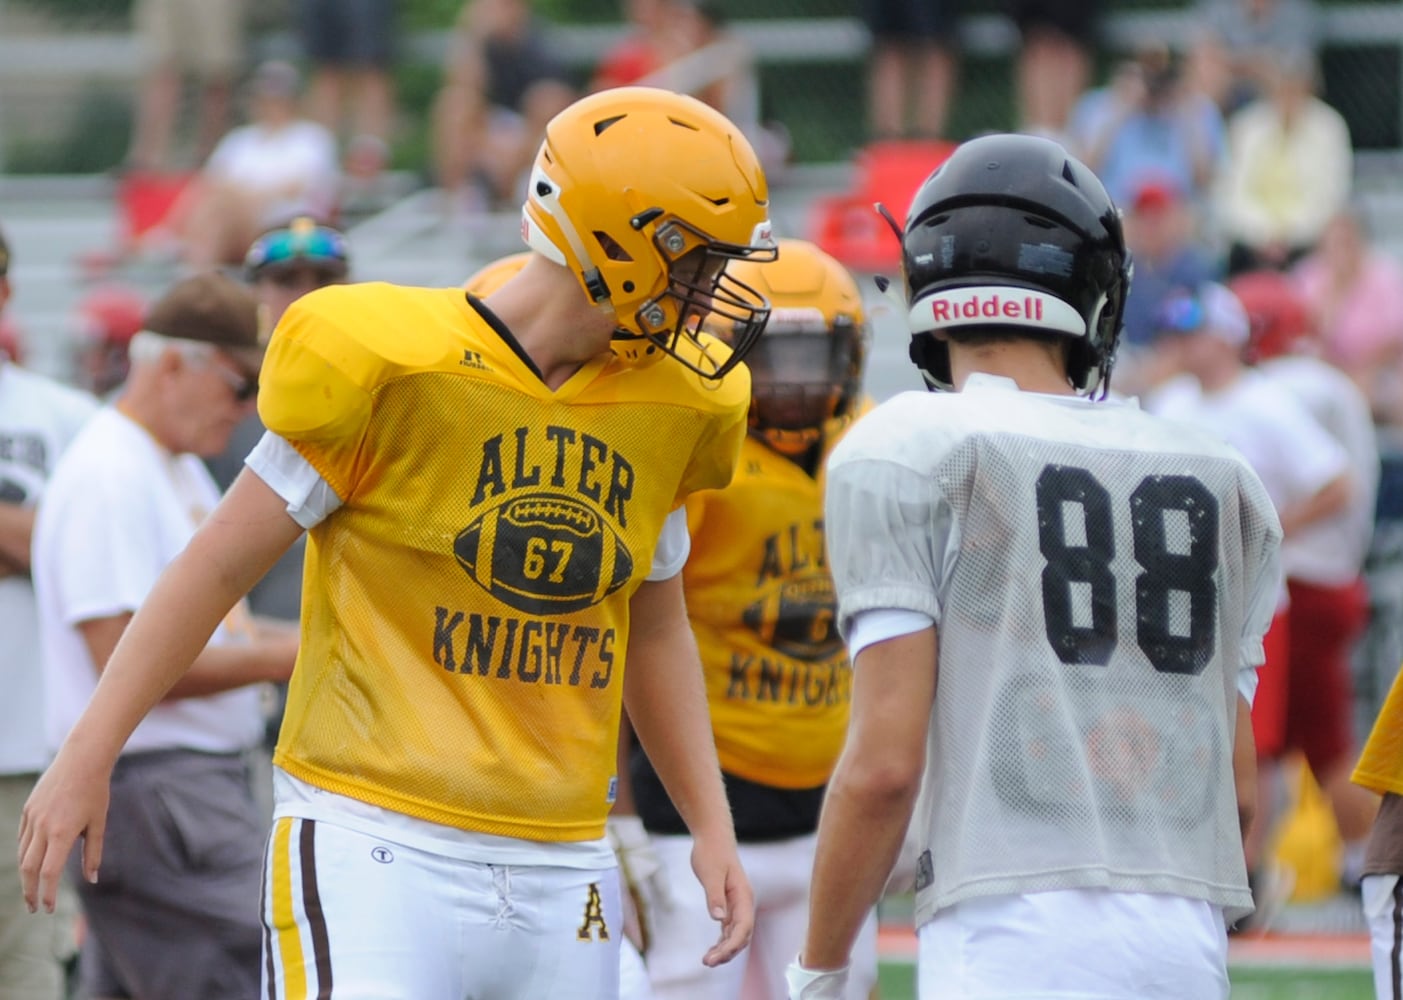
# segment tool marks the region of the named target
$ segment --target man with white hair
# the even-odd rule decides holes
[[[113,769],[102,882],[88,882],[71,869],[90,928],[79,968],[85,996],[248,998],[259,992],[261,932],[257,907],[266,821],[251,792],[245,754],[263,735],[260,683],[288,679],[296,656],[296,632],[256,624],[242,602],[225,618],[183,679],[127,740]],[[262,350],[256,301],[250,292],[228,278],[209,272],[180,281],[152,306],[130,346],[131,373],[119,397],[91,419],[55,468],[35,527],[33,561],[48,698],[46,725],[50,751],[57,748],[86,706],[128,623],[164,570],[219,500],[219,491],[199,459],[222,451],[235,427],[252,408]]]

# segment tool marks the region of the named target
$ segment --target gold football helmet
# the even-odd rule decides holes
[[[574,273],[592,302],[611,305],[618,321],[612,349],[625,364],[646,364],[662,351],[707,378],[720,379],[739,362],[758,339],[769,309],[762,295],[726,273],[728,261],[774,259],[777,250],[770,231],[767,184],[755,153],[742,133],[720,113],[693,98],[654,88],[629,87],[606,90],[576,102],[551,120],[532,171],[522,217],[523,237],[531,248]],[[696,327],[709,313],[722,318],[734,333],[730,358],[713,359],[696,337]]]
[[[857,284],[845,267],[811,242],[787,239],[779,241],[779,259],[769,263],[739,262],[731,267],[735,279],[755,288],[769,300],[772,309],[763,335],[746,359],[752,379],[751,431],[773,449],[792,458],[802,456],[821,438],[826,422],[853,413],[859,404],[870,330]],[[728,341],[732,331],[714,315],[707,328]]]

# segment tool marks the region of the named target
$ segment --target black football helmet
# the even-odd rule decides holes
[[[1067,372],[1075,390],[1088,394],[1108,386],[1132,269],[1118,210],[1095,174],[1053,140],[1020,134],[992,134],[964,142],[923,184],[913,199],[902,238],[902,265],[912,341],[909,354],[932,388],[953,389],[947,344],[929,332],[971,325],[1017,327],[1073,338]]]

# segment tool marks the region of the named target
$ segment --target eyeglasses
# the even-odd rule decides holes
[[[250,278],[256,278],[267,268],[291,264],[309,264],[318,267],[319,273],[332,275],[333,279],[344,277],[348,269],[348,257],[346,240],[343,234],[331,228],[318,225],[310,218],[302,217],[295,220],[285,228],[272,231],[258,238],[249,249],[245,259],[245,270]]]
[[[237,402],[243,403],[255,398],[259,387],[257,379],[236,372],[217,362],[211,362],[210,366],[231,390]]]

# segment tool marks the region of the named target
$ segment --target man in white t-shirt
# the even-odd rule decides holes
[[[1357,885],[1363,871],[1366,841],[1379,803],[1377,794],[1350,782],[1351,769],[1360,749],[1354,726],[1353,651],[1369,620],[1370,604],[1363,568],[1372,543],[1380,472],[1380,452],[1368,399],[1348,374],[1319,357],[1309,306],[1282,273],[1263,270],[1234,278],[1229,287],[1242,303],[1252,330],[1247,354],[1257,370],[1290,392],[1349,457],[1350,497],[1333,512],[1311,522],[1283,539],[1282,560],[1290,598],[1286,745],[1301,751],[1329,800],[1345,848],[1340,874],[1345,885]]]
[[[1297,544],[1327,520],[1346,511],[1358,489],[1348,452],[1318,422],[1303,403],[1280,382],[1246,366],[1241,355],[1250,338],[1250,321],[1240,302],[1227,287],[1210,283],[1167,300],[1160,313],[1157,347],[1182,374],[1144,398],[1148,410],[1210,430],[1242,453],[1262,482],[1277,511],[1283,531],[1282,568],[1299,559]],[[1247,842],[1247,859],[1259,900],[1253,924],[1261,928],[1271,917],[1271,876],[1264,848],[1276,814],[1277,761],[1303,738],[1293,732],[1290,599],[1283,582],[1276,614],[1266,640],[1266,657],[1251,718],[1260,761],[1259,822]]]
[[[1261,483],[1239,454],[1209,434],[1144,413],[1132,402],[1087,398],[1106,388],[1131,272],[1118,212],[1096,176],[1055,142],[1030,136],[991,135],[961,145],[916,194],[901,243],[912,360],[939,393],[901,393],[861,419],[835,451],[827,467],[826,531],[841,628],[855,663],[849,732],[820,817],[807,940],[789,975],[793,1000],[839,998],[857,928],[883,888],[911,819],[918,847],[916,905],[920,996],[1084,1000],[1204,1000],[1228,997],[1226,921],[1251,909],[1240,833],[1252,810],[1253,757],[1248,713],[1262,641],[1277,595],[1279,524]]]
[[[261,933],[258,905],[265,820],[252,795],[245,753],[259,743],[263,730],[260,683],[288,679],[296,654],[296,631],[262,626],[241,603],[224,620],[187,675],[128,739],[113,770],[102,881],[90,885],[70,866],[90,927],[79,972],[86,996],[248,998],[259,992]],[[209,272],[183,280],[153,305],[130,347],[132,371],[120,396],[90,420],[55,469],[35,526],[33,560],[49,700],[45,717],[50,748],[56,750],[85,708],[128,623],[164,569],[219,501],[219,492],[199,458],[217,453],[252,405],[262,350],[256,300],[233,280]]]
[[[59,457],[97,407],[92,397],[27,371],[0,357],[0,686],[6,694],[0,709],[0,829],[17,830],[23,805],[50,756],[43,728],[44,690],[34,592],[30,577],[30,550],[36,504]],[[55,1000],[64,995],[60,956],[72,953],[72,912],[35,919],[26,914],[20,895],[17,859],[9,852],[0,852],[0,979],[4,995],[29,1000]],[[0,314],[10,298],[10,252],[0,233]]]

